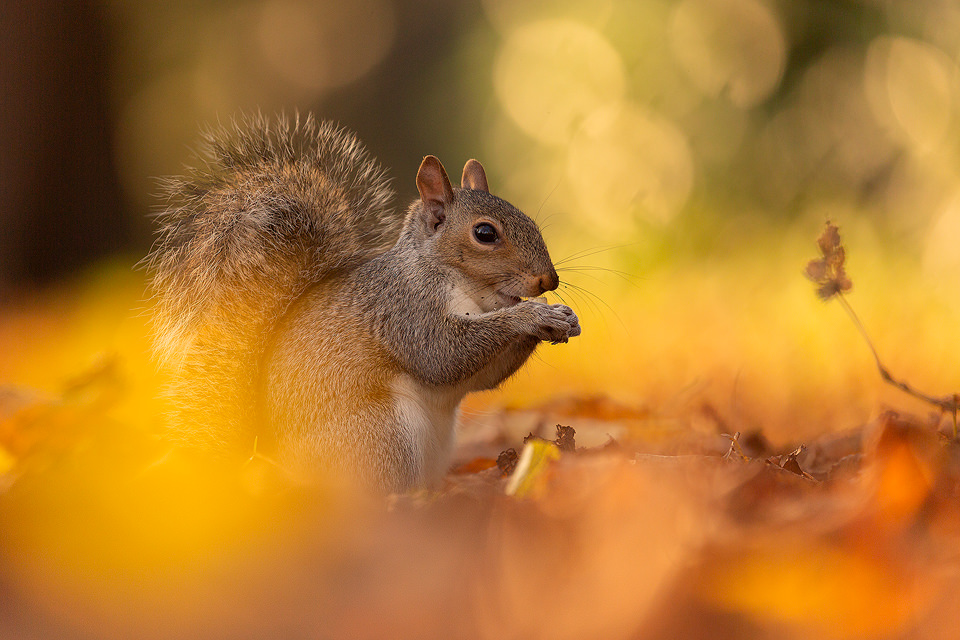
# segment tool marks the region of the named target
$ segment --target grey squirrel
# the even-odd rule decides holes
[[[425,156],[415,179],[420,196],[404,214],[389,207],[393,195],[383,170],[351,133],[313,117],[271,120],[258,115],[206,132],[203,161],[185,177],[167,179],[158,241],[148,257],[155,303],[155,352],[170,369],[171,427],[178,440],[203,447],[249,455],[255,442],[272,442],[283,465],[298,472],[340,474],[379,490],[396,491],[432,484],[444,474],[451,455],[457,407],[467,392],[493,388],[517,371],[542,340],[557,343],[581,334],[577,315],[565,305],[525,299],[557,288],[560,282],[536,223],[512,205],[490,194],[482,165],[473,159],[464,166],[461,188],[453,188],[438,158]]]

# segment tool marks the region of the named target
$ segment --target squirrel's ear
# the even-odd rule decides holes
[[[465,165],[462,176],[462,188],[475,190],[489,192],[488,185],[484,170],[480,162],[474,159],[469,159]]]
[[[454,199],[452,187],[448,177],[440,161],[434,156],[428,155],[423,160],[418,171],[416,182],[427,218],[428,232],[433,233],[445,221],[445,208],[452,204]]]

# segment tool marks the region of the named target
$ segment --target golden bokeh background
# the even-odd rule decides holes
[[[819,302],[801,272],[826,219],[840,224],[855,287],[851,298],[891,371],[935,395],[959,389],[960,317],[960,6],[937,1],[659,0],[420,2],[389,0],[233,0],[143,4],[105,0],[86,4],[99,40],[108,153],[122,213],[123,243],[107,257],[59,271],[61,279],[38,289],[28,273],[12,268],[2,276],[5,305],[0,325],[0,380],[53,393],[105,353],[114,355],[127,389],[117,410],[124,419],[143,421],[157,378],[148,355],[143,273],[133,267],[149,246],[157,177],[181,172],[202,126],[255,108],[267,112],[311,111],[354,129],[391,171],[401,206],[415,195],[413,176],[420,157],[436,153],[454,175],[469,156],[483,160],[493,189],[539,220],[565,284],[557,294],[581,314],[584,335],[565,346],[547,347],[503,390],[468,400],[465,423],[501,405],[528,405],[565,395],[608,394],[669,421],[709,405],[739,428],[763,428],[782,442],[862,423],[886,406],[926,410],[880,382],[868,350],[838,306]],[[86,148],[64,145],[62,152],[83,159]],[[54,265],[59,249],[51,245],[40,252]],[[8,224],[4,247],[19,243]],[[48,184],[58,176],[55,166],[42,175]],[[38,80],[33,93],[43,96],[49,89]]]

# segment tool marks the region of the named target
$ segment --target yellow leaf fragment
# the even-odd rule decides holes
[[[552,462],[560,458],[560,450],[555,444],[542,440],[531,440],[526,443],[521,453],[520,458],[506,488],[507,495],[524,497],[535,494],[544,487],[546,480],[546,472]]]

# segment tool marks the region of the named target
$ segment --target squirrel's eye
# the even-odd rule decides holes
[[[482,244],[495,244],[499,238],[496,230],[490,223],[480,223],[474,227],[473,232],[475,239]]]

